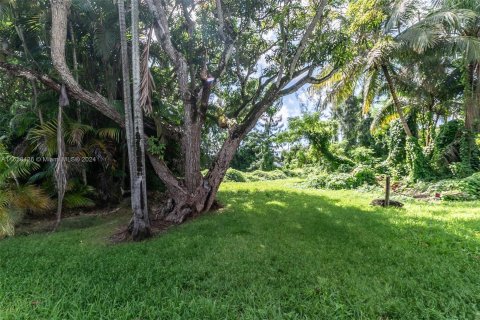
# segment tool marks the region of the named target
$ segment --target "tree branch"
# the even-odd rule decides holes
[[[162,47],[172,63],[177,69],[177,77],[179,90],[183,101],[187,101],[190,99],[191,95],[188,84],[188,79],[189,69],[187,61],[183,55],[174,47],[172,42],[165,8],[161,1],[162,0],[147,0],[150,9],[156,21],[155,27],[155,31]]]
[[[109,103],[103,96],[96,92],[90,92],[82,88],[75,79],[67,66],[65,58],[65,46],[67,34],[67,26],[68,14],[71,4],[71,0],[51,0],[52,18],[51,43],[51,54],[54,67],[67,87],[74,97],[91,105],[103,114],[114,121],[121,126],[124,127],[124,119]]]
[[[318,24],[322,22],[324,10],[327,4],[327,0],[321,0],[321,1],[318,7],[315,15],[313,19],[307,28],[301,40],[294,57],[291,65],[289,74],[292,76],[296,68],[301,56],[306,48],[307,43],[311,36],[315,28]]]

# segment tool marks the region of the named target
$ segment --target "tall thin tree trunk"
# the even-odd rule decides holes
[[[127,143],[128,159],[130,175],[130,188],[133,192],[133,181],[135,181],[136,171],[136,162],[134,142],[134,129],[133,118],[132,101],[131,90],[130,73],[129,68],[130,66],[128,52],[128,47],[126,35],[127,31],[125,17],[125,7],[124,0],[118,1],[119,18],[122,65],[123,87],[123,98],[125,114],[126,141]]]
[[[70,35],[72,43],[72,54],[75,80],[78,82],[79,80],[78,59],[77,56],[76,40],[73,26],[71,22],[69,22]],[[81,122],[81,102],[77,100],[76,104],[77,104],[76,112],[77,120],[80,124]],[[84,166],[81,170],[82,180],[83,184],[86,185],[88,184],[87,177],[87,172],[85,167]],[[80,141],[78,141],[77,146],[80,149],[82,146]]]
[[[393,81],[393,80],[388,69],[386,65],[382,65],[382,70],[387,81],[388,86],[393,100],[394,102],[395,108],[398,114],[403,127],[405,132],[408,137],[413,137],[412,133],[409,127],[404,114],[403,111],[400,101],[397,95]]]
[[[480,79],[480,66],[476,63],[469,63],[465,71],[465,81],[466,85],[464,93],[465,98],[465,126],[468,131],[473,132],[478,132],[480,128],[480,87],[479,83]]]
[[[148,209],[146,181],[145,146],[144,135],[143,112],[140,101],[141,80],[140,67],[139,22],[139,5],[138,0],[132,0],[132,9],[131,13],[132,21],[132,67],[133,89],[133,114],[134,136],[134,149],[136,160],[135,177],[134,177],[132,193],[132,205],[134,208],[133,219],[131,228],[133,240],[142,240],[150,235],[150,223]]]
[[[54,229],[55,231],[57,229],[61,221],[63,206],[63,201],[65,194],[67,183],[67,166],[65,158],[65,145],[63,133],[63,108],[69,105],[69,102],[66,89],[64,85],[62,85],[59,101],[58,115],[57,124],[57,161],[55,169],[55,178],[57,193],[57,204],[56,223]]]

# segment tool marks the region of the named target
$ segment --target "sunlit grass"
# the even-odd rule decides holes
[[[0,319],[306,319],[475,319],[480,316],[480,216],[479,203],[408,202],[404,209],[385,209],[368,206],[375,195],[350,191],[321,191],[298,189],[293,181],[224,184],[220,196],[224,209],[171,230],[166,234],[147,242],[111,245],[105,239],[127,216],[115,215],[66,223],[63,232],[15,238],[0,242]]]

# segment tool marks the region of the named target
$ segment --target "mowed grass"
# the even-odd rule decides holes
[[[227,183],[222,188],[220,199],[227,206],[219,212],[206,215],[147,242],[112,245],[105,239],[123,220],[114,215],[95,219],[92,223],[81,221],[82,229],[75,229],[72,223],[56,234],[43,234],[14,238],[0,242],[0,319],[480,319],[480,203],[408,203],[405,209],[386,209],[369,207],[372,195],[350,191],[317,191],[296,189],[293,180],[255,183]]]

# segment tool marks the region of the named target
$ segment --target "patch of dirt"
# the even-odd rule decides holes
[[[384,199],[375,199],[377,200],[373,200],[371,203],[372,206],[377,206],[386,207],[386,204]],[[391,200],[389,202],[389,207],[394,207],[401,208],[405,205],[402,203],[397,201]]]
[[[151,238],[155,237],[164,233],[177,224],[165,220],[163,216],[161,216],[163,206],[164,206],[168,199],[164,194],[156,194],[149,199],[149,203],[154,203],[150,207]],[[116,233],[109,237],[109,241],[113,244],[117,244],[125,242],[129,242],[133,241],[128,229],[128,225],[118,229]],[[188,223],[208,213],[217,212],[225,207],[217,201],[215,201],[212,206],[211,211],[204,213],[196,214],[189,217],[181,224]]]
[[[79,229],[86,228],[94,224],[92,219],[99,217],[103,217],[119,213],[123,208],[123,204],[121,204],[117,207],[113,208],[95,208],[85,209],[65,210],[62,217],[62,222],[59,229],[65,228],[70,229]],[[28,235],[38,233],[45,233],[52,232],[56,224],[56,218],[54,214],[50,214],[46,215],[28,215],[23,218],[20,223],[15,227],[15,235]]]

